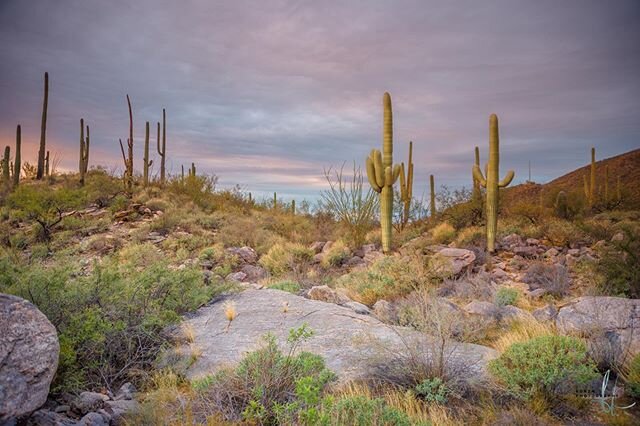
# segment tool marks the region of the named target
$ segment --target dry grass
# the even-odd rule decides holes
[[[511,323],[509,330],[502,334],[494,341],[488,344],[501,353],[502,353],[513,344],[525,342],[535,337],[557,334],[555,328],[551,325],[541,323],[534,319],[523,319]]]

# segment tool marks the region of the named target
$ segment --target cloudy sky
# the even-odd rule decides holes
[[[141,157],[145,121],[158,122],[165,106],[168,118],[168,169],[174,173],[194,160],[200,172],[218,174],[223,185],[240,184],[256,193],[276,191],[289,196],[313,198],[324,185],[322,168],[356,160],[360,165],[371,148],[381,146],[382,93],[390,91],[394,105],[395,161],[406,161],[408,140],[414,141],[417,194],[426,188],[429,174],[434,174],[438,184],[469,185],[474,145],[479,145],[484,159],[488,149],[488,117],[493,111],[500,117],[502,173],[513,167],[517,182],[526,181],[531,160],[533,180],[543,182],[587,163],[592,144],[601,159],[640,147],[640,0],[437,1],[364,1],[65,0],[0,0],[0,143],[13,145],[16,123],[23,125],[23,158],[35,163],[39,133],[44,71],[50,72],[48,147],[60,157],[62,170],[77,167],[80,116],[90,123],[92,139],[91,163],[122,170],[118,138],[127,138],[128,116],[125,95],[130,94],[134,110],[136,161]]]

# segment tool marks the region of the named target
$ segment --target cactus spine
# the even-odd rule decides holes
[[[4,191],[8,193],[11,188],[10,162],[10,147],[6,145],[5,149],[2,164],[3,179],[3,183]]]
[[[47,121],[48,99],[48,95],[49,81],[48,72],[45,72],[44,79],[44,94],[42,115],[41,122],[41,127],[40,144],[39,149],[37,170],[36,179],[41,180],[45,172],[45,162],[46,140],[46,125]]]
[[[158,123],[158,132],[157,147],[158,153],[161,158],[160,165],[160,181],[161,185],[165,185],[165,164],[166,142],[166,112],[163,107],[162,130],[162,148],[160,148],[160,123]]]
[[[21,126],[17,124],[16,133],[16,149],[13,167],[13,186],[16,187],[19,185],[21,165]]]
[[[90,139],[89,130],[89,125],[86,126],[86,139],[84,136],[84,121],[82,118],[80,121],[80,147],[79,164],[80,184],[84,186],[85,180],[85,176],[88,170],[89,152]]]
[[[495,239],[497,228],[497,223],[499,188],[507,187],[513,179],[514,175],[513,171],[509,170],[502,181],[498,181],[499,177],[499,137],[498,118],[495,114],[491,114],[489,121],[489,161],[485,177],[477,164],[473,166],[473,172],[474,176],[482,187],[486,188],[486,206],[487,226],[486,224],[487,250],[491,252],[495,251]]]
[[[152,160],[149,160],[149,138],[150,130],[149,123],[147,120],[145,128],[145,142],[144,147],[143,170],[143,185],[146,187],[149,183],[149,169],[153,162]]]
[[[372,189],[380,194],[380,216],[382,239],[382,249],[384,253],[390,252],[391,248],[392,219],[393,199],[393,186],[401,171],[400,165],[393,165],[393,141],[392,112],[391,99],[389,94],[385,92],[383,98],[383,153],[374,148],[366,160],[366,166],[368,179]]]
[[[407,224],[409,220],[412,197],[413,183],[413,174],[414,166],[412,160],[412,140],[409,143],[409,157],[407,165],[407,173],[405,178],[405,168],[404,163],[401,163],[400,181],[401,195],[401,200],[403,203],[402,228]]]

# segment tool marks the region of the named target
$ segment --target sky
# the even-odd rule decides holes
[[[23,160],[36,163],[45,70],[50,78],[47,136],[48,149],[59,158],[61,171],[78,168],[79,121],[82,116],[91,127],[90,166],[103,165],[117,173],[123,169],[118,140],[128,138],[127,93],[132,99],[134,119],[135,169],[140,172],[145,121],[151,121],[151,142],[155,141],[155,123],[161,119],[162,107],[167,109],[167,170],[176,173],[194,161],[199,173],[215,173],[224,188],[237,184],[257,195],[278,192],[283,198],[314,199],[326,185],[322,170],[344,164],[362,166],[371,148],[382,148],[382,93],[391,93],[394,116],[394,162],[407,161],[409,139],[414,141],[415,195],[427,190],[429,173],[435,175],[436,185],[470,186],[474,146],[479,145],[483,164],[488,155],[488,117],[495,112],[500,120],[501,175],[514,168],[517,183],[527,180],[530,161],[532,180],[543,183],[588,163],[592,145],[601,159],[640,147],[640,0],[434,1],[365,1],[63,0],[0,0],[0,145],[14,145],[16,124],[22,124]]]

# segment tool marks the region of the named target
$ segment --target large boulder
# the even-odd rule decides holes
[[[43,405],[47,399],[50,385],[58,366],[59,344],[55,328],[44,315],[33,304],[19,297],[0,293],[0,423],[29,414]]]
[[[567,334],[575,334],[595,338],[605,336],[611,343],[616,345],[617,350],[635,354],[640,353],[640,299],[630,299],[615,297],[597,297],[588,296],[578,298],[560,309],[556,318],[556,325],[561,332]]]
[[[444,261],[452,274],[457,276],[471,269],[473,264],[476,259],[476,256],[474,252],[470,250],[458,248],[443,248],[436,253],[436,257]]]
[[[372,315],[361,315],[346,307],[315,300],[311,300],[275,289],[249,290],[229,296],[226,300],[234,301],[237,311],[237,316],[230,325],[224,314],[224,300],[220,300],[199,310],[185,322],[193,331],[193,343],[184,343],[175,350],[187,358],[191,347],[197,348],[199,355],[186,372],[188,377],[195,378],[210,374],[226,365],[233,365],[245,354],[260,347],[263,335],[272,333],[284,349],[289,331],[306,323],[314,332],[312,337],[301,345],[301,349],[315,353],[323,357],[328,367],[336,373],[340,380],[346,380],[371,377],[377,366],[398,362],[397,354],[406,354],[410,346],[418,349],[422,357],[436,356],[438,344],[424,334],[411,329],[386,325]],[[446,346],[444,355],[449,362],[448,366],[471,380],[483,379],[487,361],[497,355],[493,349],[477,345],[452,342]]]
[[[258,256],[256,252],[253,248],[246,246],[241,247],[232,247],[227,249],[227,252],[233,255],[237,256],[238,260],[244,263],[250,264],[254,264],[258,261]]]

